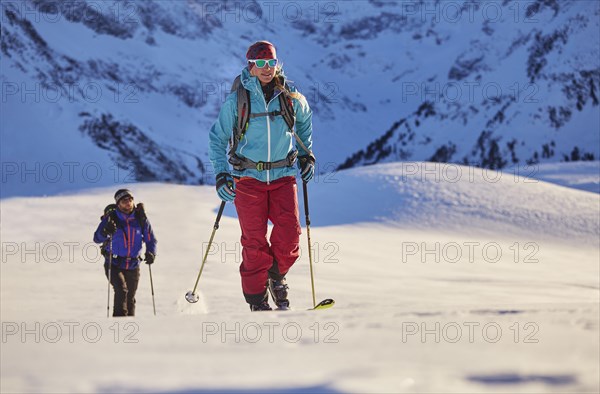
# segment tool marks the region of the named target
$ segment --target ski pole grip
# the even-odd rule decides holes
[[[226,202],[222,200],[217,216],[214,226],[214,228],[215,230],[219,228],[219,223],[223,212],[225,207]]]
[[[308,202],[307,183],[306,181],[303,181],[303,193],[304,203],[305,217],[307,227],[309,224],[310,226],[309,211]]]

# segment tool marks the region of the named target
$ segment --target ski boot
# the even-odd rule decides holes
[[[271,306],[269,304],[267,299],[266,299],[260,303],[256,305],[252,304],[248,304],[250,305],[250,310],[254,312],[255,311],[268,311],[272,310]]]
[[[268,281],[268,288],[271,295],[276,304],[278,309],[289,309],[288,290],[289,287],[286,283],[286,279],[282,278],[281,280],[277,280],[269,278]]]

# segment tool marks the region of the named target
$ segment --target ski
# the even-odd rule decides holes
[[[334,306],[335,302],[333,299],[326,299],[317,304],[316,306],[312,308],[308,308],[307,310],[319,310],[328,309]],[[278,307],[273,309],[273,311],[290,311],[294,310],[292,308],[283,306],[284,307]]]
[[[307,310],[317,310],[328,309],[334,306],[335,302],[333,299],[326,299],[318,303],[314,308],[310,308]]]

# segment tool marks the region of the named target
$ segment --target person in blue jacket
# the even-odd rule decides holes
[[[271,294],[276,305],[281,309],[289,308],[288,289],[285,276],[299,256],[299,238],[301,231],[299,219],[296,177],[298,165],[303,182],[309,182],[314,176],[315,158],[312,152],[312,112],[306,99],[296,88],[288,84],[273,44],[267,41],[258,41],[251,45],[246,54],[247,66],[242,70],[239,80],[249,98],[250,115],[242,137],[235,139],[233,131],[238,121],[238,90],[234,90],[226,99],[209,134],[209,157],[215,170],[217,194],[224,201],[234,201],[241,229],[242,259],[240,270],[243,294],[252,311],[270,310],[267,288]],[[280,95],[292,107],[295,117],[295,130],[290,129],[282,114]],[[268,220],[274,224],[271,234],[267,241]]]
[[[151,225],[146,216],[142,204],[134,205],[134,199],[132,193],[126,189],[120,189],[115,194],[116,209],[104,215],[94,235],[94,242],[102,244],[102,252],[105,257],[105,272],[108,277],[110,271],[110,281],[114,289],[114,299],[113,316],[135,316],[135,296],[140,276],[140,256],[143,242],[146,246],[145,255],[145,264],[151,264],[155,261],[157,241]],[[111,245],[108,243],[112,243],[112,258],[110,258]],[[109,270],[109,261],[113,262]]]

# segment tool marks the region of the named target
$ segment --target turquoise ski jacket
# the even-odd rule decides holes
[[[262,116],[254,118],[250,118],[248,127],[244,136],[238,144],[236,154],[243,158],[247,158],[255,162],[274,162],[285,159],[291,151],[295,149],[295,139],[282,116]],[[223,172],[227,172],[240,177],[248,176],[267,183],[286,176],[296,176],[297,170],[293,167],[286,167],[260,171],[255,169],[247,169],[240,172],[230,168],[228,153],[228,146],[233,135],[233,130],[237,121],[237,92],[235,91],[228,95],[221,109],[217,120],[212,127],[209,134],[209,156],[216,175]],[[264,97],[258,78],[250,75],[248,68],[244,68],[241,74],[240,82],[250,93],[250,103],[251,113],[261,113],[281,110],[278,97],[281,92],[276,90],[271,100],[267,103]],[[306,148],[312,151],[312,112],[306,100],[292,98],[296,118],[295,127],[296,133]],[[308,154],[299,146],[299,156]],[[294,87],[290,87],[290,92],[298,92]]]

